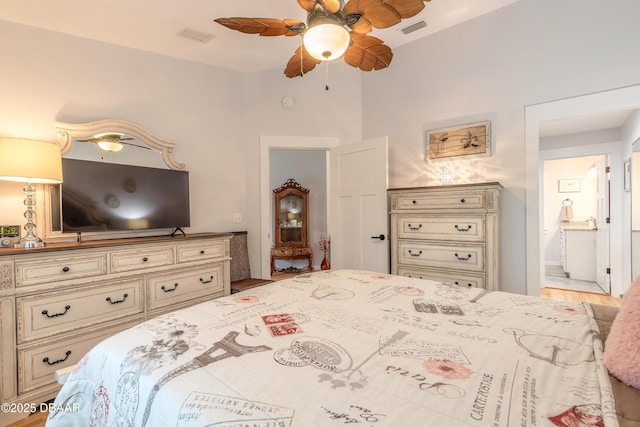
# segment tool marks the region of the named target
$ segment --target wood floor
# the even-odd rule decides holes
[[[547,288],[541,289],[541,297],[556,300],[578,303],[587,302],[591,304],[596,304],[620,307],[620,299],[607,295],[552,288]],[[8,427],[44,427],[47,415],[46,413],[35,413],[27,418],[11,425]],[[297,275],[294,273],[277,273],[272,276],[272,280],[278,281]]]

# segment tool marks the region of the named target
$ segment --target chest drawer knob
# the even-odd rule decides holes
[[[112,300],[111,297],[107,297],[106,300],[108,302],[113,305],[116,304],[122,303],[127,299],[128,295],[126,292],[123,296],[124,297],[120,300]]]
[[[462,286],[461,285],[458,281],[455,281],[454,284],[458,286]],[[470,283],[467,283],[467,287],[472,287],[474,286]]]
[[[142,260],[143,262],[147,262],[148,261],[148,257],[144,257]]]
[[[164,285],[162,286],[161,287],[162,291],[166,292],[164,293],[172,292],[176,290],[178,286],[178,283],[175,283],[173,288],[169,289],[167,287],[166,289]]]
[[[422,224],[420,224],[416,226],[411,224],[407,224],[408,228],[413,231],[417,231],[421,229],[422,228]]]
[[[418,257],[422,254],[422,250],[417,251],[419,252],[413,252],[410,248],[408,251],[409,255],[413,256],[414,257]]]
[[[66,266],[62,268],[62,271],[65,272],[65,273],[70,271],[70,267]]]
[[[200,250],[200,254],[203,255],[205,254],[205,250]]]
[[[417,201],[416,200],[412,200],[412,204],[417,204]]]
[[[48,310],[44,310],[43,309],[42,314],[49,318],[52,318],[62,316],[66,314],[71,307],[69,306],[71,305],[66,305],[64,311],[59,313],[51,314],[48,313]]]
[[[472,256],[472,254],[468,254],[466,257],[462,256],[458,256],[460,255],[457,253],[454,254],[457,259],[461,261],[468,261]]]
[[[463,198],[461,199],[460,200],[461,203],[465,203],[467,201]]]
[[[45,357],[43,360],[43,362],[48,364],[50,366],[66,361],[71,354],[72,353],[69,349],[65,354],[65,357],[52,362],[49,361],[49,357]]]
[[[209,276],[211,277],[207,280],[202,278],[199,279],[202,284],[207,284],[212,282],[213,280],[213,276]]]
[[[458,231],[463,232],[467,232],[471,230],[472,226],[473,225],[469,225],[465,228],[462,228],[462,227],[456,224],[455,227]]]

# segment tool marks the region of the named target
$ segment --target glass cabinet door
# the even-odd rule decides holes
[[[275,213],[275,246],[303,247],[307,245],[307,198],[308,190],[302,187],[293,180],[289,180],[284,185],[274,191]]]

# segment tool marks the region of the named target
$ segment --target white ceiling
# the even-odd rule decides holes
[[[236,70],[247,71],[277,68],[283,69],[301,42],[298,37],[264,37],[240,33],[226,28],[214,22],[215,17],[252,17],[306,20],[306,13],[295,0],[69,0],[31,1],[27,0],[0,0],[0,19],[118,45]],[[506,6],[519,0],[434,0],[426,3],[424,10],[417,16],[407,19],[392,28],[374,31],[371,35],[381,38],[386,44],[393,48]],[[176,36],[186,28],[213,35],[214,39],[204,43]],[[399,30],[424,19],[428,26],[406,36]]]

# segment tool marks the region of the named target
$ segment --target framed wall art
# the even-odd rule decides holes
[[[558,192],[562,193],[575,192],[581,192],[581,181],[579,177],[574,179],[558,179]]]
[[[491,148],[490,121],[483,121],[464,125],[427,131],[425,141],[425,160],[433,160],[454,158],[480,157],[491,156]]]

